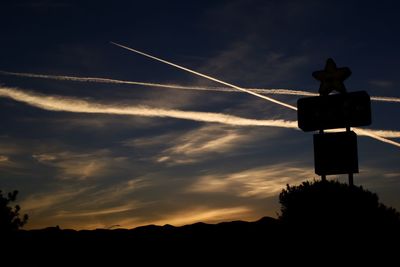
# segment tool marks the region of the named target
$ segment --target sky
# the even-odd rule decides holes
[[[115,42],[170,61],[243,88],[286,89],[317,93],[320,84],[310,75],[314,71],[323,69],[327,58],[332,57],[339,67],[350,67],[353,75],[344,83],[349,91],[365,90],[372,96],[391,97],[393,101],[372,101],[372,124],[361,129],[386,130],[380,135],[399,143],[400,116],[398,63],[400,59],[400,24],[396,15],[400,5],[397,1],[269,1],[244,0],[224,1],[57,1],[34,0],[0,2],[0,189],[4,192],[19,190],[18,202],[30,218],[26,228],[35,229],[58,225],[62,228],[87,229],[120,227],[127,228],[150,224],[183,225],[200,221],[212,223],[235,220],[256,220],[264,216],[278,217],[280,210],[278,195],[287,184],[296,185],[306,180],[321,179],[314,172],[312,133],[296,129],[297,111],[242,92],[229,92],[218,89],[225,86],[134,53],[109,42]],[[355,184],[377,193],[383,203],[400,210],[400,147],[370,137],[358,135],[359,173],[354,176]],[[264,94],[295,107],[300,95]],[[144,85],[98,80],[67,80],[64,76],[101,78],[154,84]],[[204,88],[209,90],[187,90],[160,87],[155,84]],[[347,182],[347,175],[334,175],[327,178]],[[27,77],[31,74],[61,76],[65,78]]]

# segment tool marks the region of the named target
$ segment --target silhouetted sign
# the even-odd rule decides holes
[[[298,126],[304,131],[312,131],[324,129],[329,129],[362,126],[366,126],[371,124],[371,107],[369,95],[364,91],[359,91],[357,92],[345,93],[330,95],[302,98],[297,101],[298,113]]]
[[[314,135],[314,153],[315,173],[319,175],[343,174],[352,173],[358,173],[358,164],[357,141],[357,136],[352,130],[347,132],[315,134]]]

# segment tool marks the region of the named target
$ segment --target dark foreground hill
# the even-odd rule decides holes
[[[32,266],[48,264],[58,267],[59,263],[80,266],[83,261],[93,263],[103,263],[110,260],[119,266],[124,262],[145,262],[146,266],[160,263],[191,266],[195,263],[203,265],[214,261],[229,263],[246,260],[248,266],[255,266],[259,261],[276,260],[287,262],[318,262],[319,257],[323,257],[326,262],[340,262],[345,259],[359,262],[367,262],[371,260],[377,260],[381,263],[398,258],[400,232],[392,228],[374,228],[361,226],[357,229],[326,227],[311,224],[307,226],[295,227],[286,224],[280,220],[265,217],[255,222],[236,221],[216,224],[199,223],[178,227],[169,225],[161,226],[150,225],[129,230],[125,229],[103,230],[62,230],[58,228],[49,228],[41,230],[19,231],[13,234],[12,240],[8,240],[8,251],[6,255],[17,254],[18,262],[25,263],[20,266]],[[192,263],[186,265],[187,259]]]
[[[55,228],[25,231],[13,231],[1,236],[2,258],[6,262],[11,259],[20,266],[66,265],[79,266],[85,265],[138,266],[166,265],[170,266],[183,265],[187,266],[198,265],[213,266],[218,264],[224,266],[242,263],[246,266],[265,265],[287,265],[291,263],[316,263],[323,266],[334,264],[347,265],[351,262],[357,266],[376,263],[380,266],[399,265],[398,255],[400,250],[400,214],[395,210],[380,203],[377,195],[359,187],[353,187],[333,181],[326,182],[314,181],[295,186],[287,186],[279,196],[282,207],[279,219],[266,217],[254,222],[235,221],[216,224],[199,223],[178,227],[169,225],[159,226],[152,225],[129,229],[121,229],[107,230],[103,229],[78,231]]]

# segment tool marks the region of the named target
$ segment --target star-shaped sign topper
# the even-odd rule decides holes
[[[346,67],[338,68],[332,58],[329,58],[326,63],[325,70],[317,71],[312,73],[313,77],[321,82],[319,90],[320,95],[329,95],[333,91],[337,91],[341,93],[346,93],[346,89],[343,83],[344,80],[348,78],[351,74],[351,70]]]

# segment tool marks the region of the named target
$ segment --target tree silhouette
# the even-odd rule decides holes
[[[0,192],[0,232],[10,232],[15,231],[22,227],[27,223],[28,217],[27,213],[23,216],[21,220],[19,212],[20,210],[20,205],[11,206],[10,203],[16,201],[16,199],[18,192],[17,190],[8,193],[7,196],[3,196],[1,189]]]
[[[388,229],[400,229],[400,215],[395,209],[387,207],[380,203],[377,195],[361,187],[352,186],[334,181],[307,181],[297,186],[293,186],[287,185],[286,189],[283,189],[279,196],[279,200],[281,204],[281,211],[280,220],[291,225],[301,226],[310,225],[322,227],[334,227],[337,229],[342,229],[366,227],[373,229],[383,228]]]

